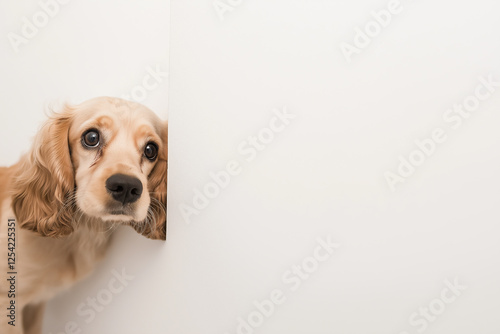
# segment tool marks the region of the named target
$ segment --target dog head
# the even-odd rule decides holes
[[[14,182],[13,208],[21,227],[35,231],[43,235],[56,237],[70,234],[78,225],[78,217],[88,217],[105,222],[119,222],[131,225],[141,234],[154,239],[164,239],[166,231],[167,151],[167,123],[162,121],[151,111],[142,105],[115,98],[102,97],[93,99],[76,106],[66,106],[62,112],[53,115],[44,125],[36,137],[31,151],[19,166],[19,172]]]

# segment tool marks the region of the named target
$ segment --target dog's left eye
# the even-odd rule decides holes
[[[82,142],[85,146],[90,148],[97,147],[99,144],[100,140],[99,136],[99,132],[96,130],[93,129],[86,132],[82,135]]]
[[[158,152],[158,146],[154,143],[148,143],[145,147],[144,152],[144,156],[151,161],[153,161],[156,159]]]

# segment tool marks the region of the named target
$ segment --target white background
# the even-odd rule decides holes
[[[499,189],[500,87],[455,129],[442,119],[446,111],[475,93],[480,76],[500,79],[499,2],[491,0],[469,1],[401,1],[402,11],[348,63],[339,48],[342,42],[354,43],[355,29],[373,20],[371,12],[387,8],[388,1],[231,1],[233,9],[221,20],[211,1],[174,1],[171,5],[169,108],[170,136],[168,238],[166,245],[149,241],[126,230],[120,232],[111,251],[95,275],[50,305],[46,332],[62,330],[66,320],[77,320],[86,333],[115,333],[236,334],[239,321],[257,313],[254,303],[268,298],[273,290],[281,290],[287,299],[256,327],[239,333],[386,334],[390,333],[493,334],[500,332],[498,213]],[[5,96],[2,100],[2,132],[9,139],[1,158],[7,163],[15,162],[43,117],[41,106],[52,99],[83,99],[96,95],[119,95],[141,81],[144,67],[166,60],[166,43],[158,40],[168,21],[161,4],[134,20],[145,4],[109,4],[98,16],[99,2],[72,3],[18,54],[6,53],[2,57]],[[109,282],[111,268],[129,268],[136,280],[88,325],[74,313],[76,306],[90,296],[94,296]],[[442,128],[448,138],[392,192],[383,173],[397,171],[400,155],[406,158],[418,149],[414,141],[429,138],[435,128]],[[180,210],[193,203],[194,192],[211,182],[210,172],[221,172],[232,159],[239,162],[243,172],[231,178],[230,184],[187,221]],[[342,245],[294,291],[282,278],[293,265],[300,265],[314,253],[318,238],[330,237]],[[269,125],[274,109],[285,108],[297,117],[248,163],[237,147]],[[445,280],[456,280],[466,288],[423,328],[408,321],[422,307],[438,306]],[[35,3],[1,15],[7,32],[18,27],[21,17],[37,8]],[[165,94],[161,87],[143,102],[163,115]],[[146,31],[158,32],[152,37]]]
[[[176,274],[167,279],[167,333],[237,334],[238,316],[247,319],[256,309],[253,301],[263,301],[275,288],[284,291],[287,300],[253,332],[261,334],[362,334],[417,333],[424,325],[412,326],[408,318],[421,307],[437,306],[446,278],[468,287],[421,332],[441,334],[500,333],[499,242],[499,200],[500,88],[455,130],[441,118],[446,111],[473,94],[479,77],[491,74],[500,82],[499,1],[401,1],[403,10],[348,64],[339,48],[342,41],[352,43],[357,28],[372,20],[370,12],[386,9],[388,1],[244,0],[220,20],[210,1],[172,1],[170,67],[170,168],[169,239],[176,253],[172,262],[165,264]],[[407,158],[416,148],[414,141],[430,137],[434,128],[444,129],[448,139],[393,193],[384,178],[385,171],[397,171],[399,154]],[[181,204],[192,204],[194,189],[201,189],[211,180],[209,173],[223,170],[228,160],[239,160],[243,171],[187,225],[180,211]],[[241,142],[268,126],[273,109],[285,107],[297,117],[250,163],[237,150]],[[314,253],[317,238],[329,235],[342,246],[294,291],[281,278],[289,269]]]
[[[57,14],[16,52],[9,42],[7,34],[12,32],[20,35],[24,17],[31,18],[42,10],[38,1],[1,1],[0,6],[0,65],[2,98],[0,99],[2,143],[0,165],[5,166],[15,163],[29,148],[31,140],[45,119],[47,109],[65,102],[78,103],[97,96],[116,96],[129,95],[141,85],[150,68],[166,72],[168,64],[169,6],[167,0],[129,1],[69,1],[66,5],[61,5]],[[44,326],[44,334],[71,333],[65,330],[68,323],[75,322],[82,333],[104,334],[113,333],[163,333],[167,330],[164,315],[168,298],[162,286],[166,280],[166,242],[147,240],[128,227],[118,231],[107,256],[90,278],[82,282],[60,297],[49,303]],[[125,272],[134,278],[121,293],[113,295],[112,301],[96,314],[95,319],[87,323],[88,317],[79,315],[76,310],[81,303],[87,303],[87,298],[96,298],[113,278],[113,270]],[[153,110],[163,119],[167,118],[168,77],[163,77],[155,90],[150,90],[141,102]],[[150,79],[148,83],[152,86],[155,81]]]

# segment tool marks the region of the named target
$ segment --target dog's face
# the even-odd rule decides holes
[[[142,105],[115,98],[102,97],[93,99],[74,107],[66,107],[64,111],[52,117],[37,135],[32,152],[20,166],[21,171],[15,182],[16,193],[13,198],[13,208],[22,226],[47,236],[58,236],[70,234],[76,227],[75,217],[84,215],[98,220],[128,223],[140,233],[154,239],[164,239],[165,234],[167,167],[167,123],[162,121],[151,111]]]
[[[93,100],[79,112],[75,116],[69,135],[72,162],[75,173],[76,195],[76,203],[80,210],[90,216],[100,218],[107,221],[142,221],[146,219],[151,200],[148,190],[148,178],[158,161],[159,156],[164,144],[162,122],[149,110],[138,104],[120,102],[116,103],[97,101]]]

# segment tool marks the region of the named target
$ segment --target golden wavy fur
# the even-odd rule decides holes
[[[0,324],[0,333],[41,333],[44,303],[88,274],[105,251],[112,231],[121,224],[129,225],[147,238],[165,240],[166,231],[167,161],[167,121],[163,122],[152,112],[142,105],[115,98],[102,97],[93,99],[76,106],[66,106],[62,112],[53,114],[37,134],[30,152],[21,158],[17,164],[7,168],[0,168],[0,253],[2,278],[0,282],[0,309],[4,310]],[[16,299],[16,326],[9,325],[4,314],[10,302],[8,295],[10,286],[5,275],[11,270],[7,267],[8,219],[16,219],[16,268],[17,276]]]

